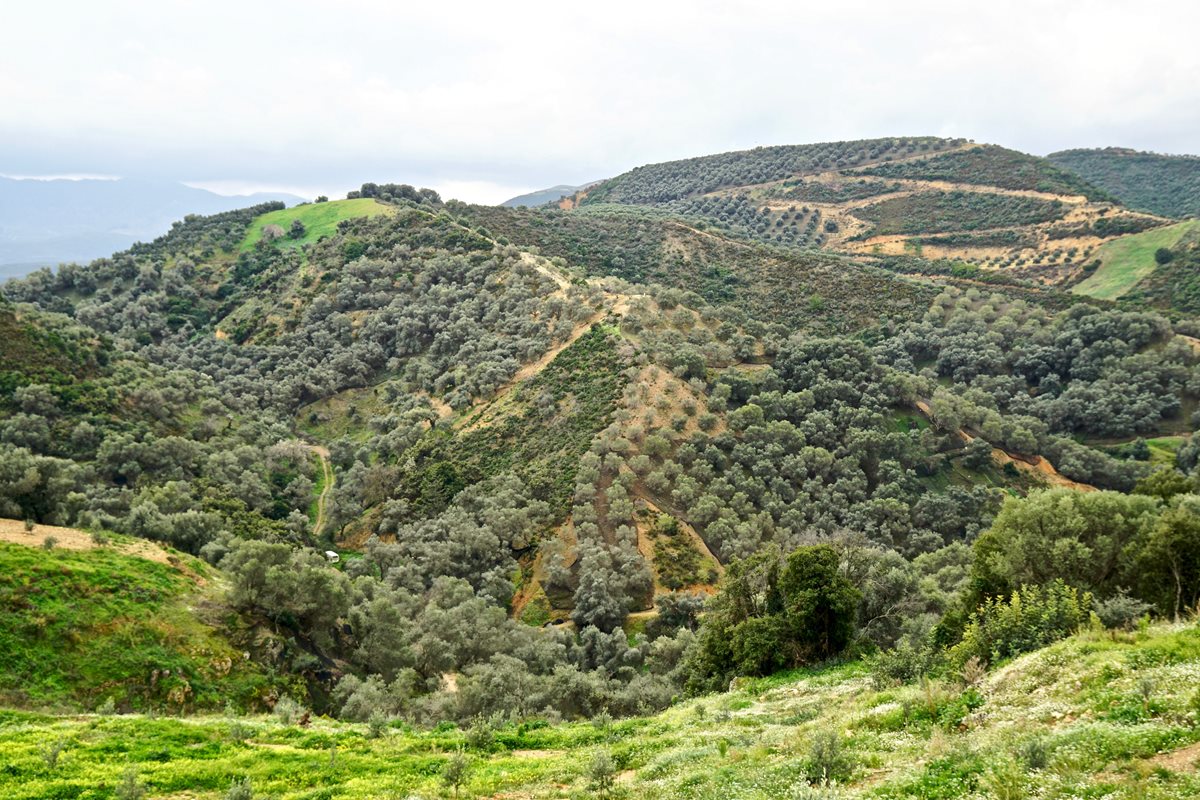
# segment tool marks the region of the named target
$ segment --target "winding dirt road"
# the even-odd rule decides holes
[[[317,508],[316,519],[314,523],[313,536],[316,537],[320,535],[327,521],[327,500],[334,483],[334,474],[330,462],[330,452],[326,447],[309,444],[303,444],[306,449],[318,456],[320,461],[323,474],[323,488],[317,499]]]

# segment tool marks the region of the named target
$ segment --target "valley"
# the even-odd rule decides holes
[[[0,664],[0,784],[11,797],[111,797],[122,780],[166,797],[219,798],[245,778],[264,796],[709,797],[1190,797],[1194,792],[1196,609],[1200,599],[1200,441],[1194,437],[1200,394],[1200,244],[1193,221],[1133,209],[1107,181],[1102,188],[1054,161],[965,140],[916,137],[763,148],[641,167],[539,207],[480,206],[401,184],[365,184],[346,199],[189,216],[160,238],[105,258],[4,283],[0,300],[0,609],[6,658]]]

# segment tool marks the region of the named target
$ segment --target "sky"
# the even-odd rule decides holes
[[[1065,148],[1116,145],[1173,153],[1200,153],[1200,2],[1137,2],[855,2],[655,2],[404,2],[400,0],[202,0],[41,0],[7,7],[0,30],[0,175],[105,175],[177,180],[228,194],[270,189],[336,197],[366,181],[412,183],[467,201],[493,203],[532,189],[604,178],[645,163],[757,146],[903,135],[961,136],[1042,154]]]

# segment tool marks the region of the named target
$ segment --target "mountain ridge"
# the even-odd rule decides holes
[[[299,202],[302,198],[284,193],[263,193],[241,196],[227,196],[173,182],[136,179],[99,180],[95,179],[69,180],[16,179],[0,177],[0,268],[9,267],[8,276],[14,274],[17,265],[81,262],[109,255],[140,241],[147,241],[166,232],[172,223],[188,214],[213,214],[267,201]]]

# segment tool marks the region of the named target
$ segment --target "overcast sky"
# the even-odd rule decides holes
[[[609,176],[644,163],[762,145],[921,134],[964,136],[1042,154],[1067,147],[1121,145],[1167,152],[1200,154],[1200,2],[1175,2],[801,2],[472,2],[189,0],[43,0],[7,3],[0,25],[0,175],[98,174],[176,179],[230,193],[264,188],[339,195],[367,180],[415,183],[470,201],[495,202],[530,189]]]

